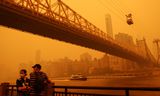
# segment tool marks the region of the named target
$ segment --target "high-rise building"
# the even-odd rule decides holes
[[[35,63],[40,63],[41,61],[41,51],[39,50],[36,51],[35,59]]]
[[[81,61],[90,62],[92,60],[92,56],[88,53],[84,53],[80,55],[80,59]]]
[[[106,29],[107,34],[111,37],[113,38],[113,34],[112,23],[111,15],[110,14],[106,14],[105,17]]]
[[[115,35],[115,40],[119,41],[121,43],[125,44],[134,45],[134,42],[132,36],[129,35],[124,33],[119,33]]]

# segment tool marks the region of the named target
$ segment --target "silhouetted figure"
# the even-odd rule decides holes
[[[31,68],[33,68],[33,72],[30,74],[30,78],[31,88],[30,96],[47,96],[46,93],[47,95],[48,84],[51,82],[48,80],[48,76],[43,72],[39,70],[41,70],[41,65],[40,64],[36,64]]]
[[[18,96],[29,96],[30,84],[30,80],[26,77],[27,75],[27,71],[25,69],[21,69],[23,70],[20,70],[20,78],[16,80],[16,83]]]

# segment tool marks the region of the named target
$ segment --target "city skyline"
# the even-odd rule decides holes
[[[42,95],[46,96],[53,95],[78,95],[97,96],[102,95],[106,96],[113,95],[117,96],[122,95],[147,96],[151,95],[160,96],[160,92],[158,92],[160,88],[160,30],[159,26],[160,18],[159,20],[160,14],[160,0],[154,0],[150,1],[143,0],[139,1],[131,0],[55,0],[0,0],[0,46],[1,46],[0,51],[0,96],[35,95]]]

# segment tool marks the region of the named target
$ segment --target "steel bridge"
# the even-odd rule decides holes
[[[0,0],[0,23],[1,25],[13,28],[27,32],[54,39],[67,42],[85,47],[97,50],[113,55],[127,59],[131,60],[136,62],[143,63],[153,62],[153,60],[147,55],[141,52],[138,51],[140,51],[139,47],[133,47],[125,45],[122,44],[110,37],[104,32],[88,21],[80,15],[73,10],[67,5],[60,0],[56,1],[52,0]]]

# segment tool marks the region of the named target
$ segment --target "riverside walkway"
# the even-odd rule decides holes
[[[52,84],[49,89],[48,91],[48,95],[45,96],[143,96],[141,95],[136,95],[130,94],[134,92],[134,93],[138,92],[137,93],[145,92],[158,91],[156,92],[160,91],[160,87],[105,87],[89,86],[59,86]],[[2,83],[0,86],[0,96],[17,96],[16,85],[11,85],[8,83]],[[119,93],[118,95],[116,92],[116,91],[122,91],[117,93]],[[114,94],[113,92],[114,90],[115,92]],[[145,94],[144,96],[146,96]],[[111,92],[112,91],[112,94]]]

